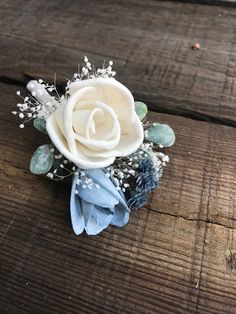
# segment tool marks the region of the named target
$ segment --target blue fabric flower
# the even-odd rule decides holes
[[[71,193],[70,207],[72,226],[76,235],[80,234],[85,230],[88,235],[96,235],[106,228],[107,228],[109,224],[115,225],[120,227],[126,225],[129,219],[129,213],[130,211],[128,207],[124,196],[122,192],[117,190],[114,185],[101,169],[94,169],[86,171],[86,176],[92,180],[94,184],[89,188],[84,188],[82,184],[77,184],[78,176],[74,176]]]

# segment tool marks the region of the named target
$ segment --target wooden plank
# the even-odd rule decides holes
[[[215,5],[230,6],[235,6],[236,2],[236,0],[179,0],[179,1],[187,3],[198,3],[211,5]]]
[[[163,181],[161,190],[153,195],[150,209],[159,208],[161,212],[177,215],[194,220],[201,220],[224,225],[230,228],[235,228],[235,212],[236,190],[235,177],[236,165],[235,146],[236,134],[235,129],[208,123],[197,123],[189,118],[185,124],[180,117],[164,116],[164,120],[160,114],[153,114],[149,119],[154,121],[159,118],[160,121],[169,123],[175,129],[177,129],[177,140],[174,147],[171,151],[173,154],[173,164],[166,168],[166,176],[173,179],[169,181]],[[184,197],[181,199],[176,199],[175,191]]]
[[[22,83],[24,77],[24,73],[36,77],[40,76],[51,79],[54,73],[58,72],[58,77],[71,77],[82,57],[86,54],[98,64],[104,59],[114,59],[119,79],[128,85],[132,90],[137,98],[148,102],[154,110],[202,119],[210,119],[222,123],[236,125],[236,105],[235,70],[236,65],[235,44],[236,8],[166,1],[128,1],[89,1],[82,0],[69,3],[62,0],[56,2],[43,0],[44,1],[32,1],[20,2],[16,10],[14,1],[3,1],[0,16],[1,26],[0,30],[1,50],[1,57],[0,72],[2,81],[17,80]],[[196,42],[200,43],[202,49],[195,51],[190,47]]]
[[[236,313],[236,270],[233,262],[235,246],[235,174],[236,170],[235,153],[236,133],[233,127],[218,125],[164,114],[150,113],[150,120],[169,123],[176,131],[177,138],[176,145],[168,150],[172,161],[165,170],[160,189],[153,194],[147,207],[143,209],[133,211],[130,222],[125,228],[110,227],[100,235],[96,237],[81,236],[77,237],[72,233],[68,207],[69,202],[70,184],[56,183],[29,173],[28,165],[32,152],[39,144],[46,143],[48,139],[29,126],[22,130],[17,129],[16,119],[8,114],[14,107],[17,100],[14,86],[1,84],[0,91],[3,104],[0,108],[1,120],[0,131],[2,135],[0,142],[0,167],[1,171],[0,190],[1,205],[0,214],[0,240],[1,246],[0,269],[0,313],[165,313],[194,313],[215,314]]]

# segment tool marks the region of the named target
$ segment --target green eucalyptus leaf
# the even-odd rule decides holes
[[[36,118],[33,123],[35,128],[41,132],[47,134],[46,127],[46,122],[44,118]]]
[[[173,130],[170,126],[166,124],[154,123],[150,128],[145,131],[145,139],[159,145],[161,145],[164,147],[169,147],[173,145],[175,141],[175,134]]]
[[[37,149],[34,153],[31,159],[30,166],[30,171],[35,174],[43,174],[48,172],[52,166],[53,164],[54,159],[54,155],[52,151],[51,153],[51,145],[46,144],[37,148]]]
[[[138,101],[136,101],[135,104],[135,109],[136,113],[140,119],[141,120],[143,120],[145,117],[148,111],[146,104],[142,102]]]

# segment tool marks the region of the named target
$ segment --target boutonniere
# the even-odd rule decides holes
[[[116,74],[113,68],[113,62],[104,63],[102,68],[96,69],[85,56],[84,65],[79,73],[75,73],[72,79],[67,82],[64,95],[59,95],[56,86],[45,82],[41,79],[31,81],[26,85],[30,93],[25,98],[17,91],[22,100],[17,106],[17,111],[12,112],[23,120],[19,127],[23,129],[26,123],[32,120],[35,128],[49,136],[50,143],[39,146],[31,158],[30,167],[31,172],[35,174],[44,174],[51,180],[62,180],[69,176],[72,176],[72,183],[70,203],[70,209],[72,225],[75,234],[80,234],[85,230],[88,235],[96,235],[106,228],[111,224],[120,227],[127,224],[132,209],[144,207],[148,199],[148,194],[158,188],[163,169],[170,158],[160,150],[164,147],[170,147],[175,141],[174,131],[166,124],[146,122],[147,106],[142,102],[135,102],[130,90],[120,82],[114,78]]]

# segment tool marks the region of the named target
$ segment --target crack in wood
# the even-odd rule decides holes
[[[229,226],[219,222],[214,221],[210,218],[207,219],[191,218],[183,215],[172,213],[167,212],[154,209],[153,209],[148,206],[144,207],[152,212],[159,214],[161,214],[165,215],[182,219],[188,221],[197,222],[201,222],[207,224],[219,226],[232,230],[236,230],[236,227]]]
[[[178,0],[179,2],[190,3],[204,4],[209,5],[222,6],[235,7],[236,5],[236,0]]]

